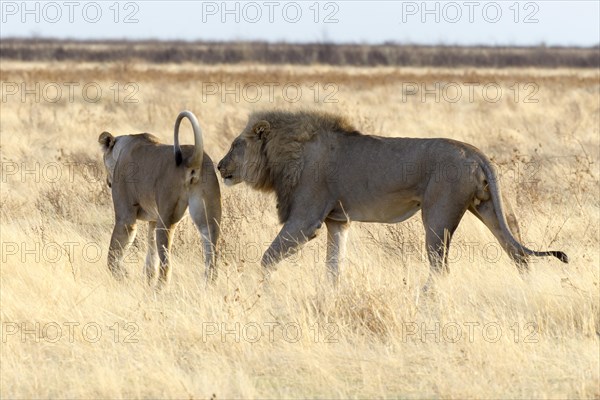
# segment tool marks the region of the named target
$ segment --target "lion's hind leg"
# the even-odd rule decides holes
[[[449,273],[448,260],[448,252],[452,237],[466,209],[465,207],[459,207],[453,200],[451,196],[441,198],[434,204],[424,205],[422,212],[423,221],[426,233],[426,246],[430,267],[430,271],[429,276],[423,288],[423,292],[427,292],[433,283],[434,276]]]
[[[435,273],[448,273],[448,250],[454,233],[467,208],[468,201],[460,196],[451,192],[447,192],[439,196],[435,195],[430,197],[426,197],[423,203],[422,214],[423,221],[426,233],[426,247],[431,269]]]

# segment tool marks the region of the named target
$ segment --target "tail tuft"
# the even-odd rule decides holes
[[[178,166],[182,164],[183,160],[182,153],[180,149],[176,150],[175,155],[176,166]]]
[[[555,257],[559,259],[561,262],[565,263],[569,263],[569,259],[567,255],[563,252],[559,251],[551,251],[550,253]]]

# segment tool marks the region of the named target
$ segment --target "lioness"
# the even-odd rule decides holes
[[[103,132],[98,140],[102,147],[104,163],[107,173],[107,184],[111,187],[115,214],[115,226],[112,234],[108,256],[108,268],[118,280],[127,274],[121,264],[126,250],[135,238],[137,220],[149,221],[148,251],[144,268],[149,285],[153,282],[160,261],[158,288],[168,283],[171,274],[169,259],[172,235],[176,226],[189,206],[190,214],[201,234],[205,256],[205,276],[208,282],[216,279],[215,248],[219,235],[219,226],[221,215],[220,190],[212,160],[203,150],[202,134],[196,117],[189,111],[183,111],[177,117],[174,129],[174,146],[160,143],[157,137],[147,133],[114,137],[108,132]],[[189,118],[193,129],[195,144],[179,146],[179,127],[183,118]]]
[[[533,251],[520,244],[511,233],[508,224],[517,232],[516,220],[505,217],[496,173],[489,159],[480,151],[471,145],[448,139],[389,138],[360,134],[347,120],[335,115],[311,111],[290,112],[280,111],[251,113],[246,128],[233,142],[228,153],[217,166],[227,186],[245,181],[257,190],[276,192],[279,218],[284,227],[262,257],[262,266],[270,267],[314,237],[324,221],[327,228],[327,267],[334,282],[338,280],[339,261],[344,255],[349,221],[392,223],[404,221],[421,209],[426,233],[426,244],[432,272],[447,272],[447,251],[453,234],[466,210],[472,212],[488,227],[522,271],[527,265],[527,256],[554,256],[566,263],[569,258],[561,251]]]

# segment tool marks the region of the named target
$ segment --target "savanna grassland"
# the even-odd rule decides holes
[[[398,398],[600,398],[599,213],[600,79],[598,69],[512,69],[307,66],[156,64],[136,62],[91,63],[2,61],[1,163],[1,321],[2,325],[0,393],[1,398]],[[352,224],[340,288],[333,290],[326,279],[324,232],[307,245],[301,254],[282,263],[265,286],[260,271],[260,256],[279,230],[273,196],[252,191],[248,186],[222,187],[223,216],[218,280],[214,288],[204,286],[201,243],[187,215],[176,230],[173,248],[173,276],[169,288],[157,294],[146,286],[142,271],[146,247],[144,222],[125,263],[131,275],[125,283],[116,282],[106,268],[106,254],[113,224],[111,193],[106,185],[97,136],[104,130],[117,134],[151,132],[171,144],[174,119],[183,108],[194,111],[202,125],[206,152],[216,161],[223,157],[251,111],[276,107],[284,109],[311,108],[345,114],[362,132],[387,136],[447,137],[472,143],[492,158],[501,174],[501,184],[519,219],[523,240],[534,248],[564,250],[572,261],[567,265],[550,258],[532,260],[530,273],[521,276],[484,225],[467,214],[452,241],[450,275],[437,281],[433,293],[425,296],[419,290],[429,275],[420,214],[399,225]],[[186,124],[183,140],[193,141]],[[422,99],[423,84],[431,93]]]

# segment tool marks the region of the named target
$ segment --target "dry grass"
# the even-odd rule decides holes
[[[0,132],[2,136],[1,216],[2,268],[0,279],[2,337],[0,391],[1,398],[59,397],[64,398],[307,398],[483,398],[599,398],[599,297],[599,78],[597,70],[374,69],[246,65],[233,67],[219,66],[116,64],[27,64],[2,62],[3,95],[8,83],[33,83],[98,82],[104,94],[98,103],[87,103],[77,89],[71,103],[66,88],[56,104],[13,95],[3,100]],[[493,158],[502,171],[502,183],[516,209],[526,241],[538,247],[564,250],[573,261],[566,266],[553,259],[537,259],[528,275],[522,278],[503,253],[496,258],[497,243],[483,225],[468,215],[455,235],[450,276],[439,281],[432,296],[422,297],[419,290],[427,276],[422,225],[418,217],[399,225],[354,224],[350,234],[349,257],[339,290],[333,292],[326,282],[323,234],[309,244],[299,256],[283,263],[267,285],[260,280],[259,258],[278,231],[274,199],[243,186],[223,189],[223,239],[220,244],[220,276],[215,288],[204,289],[200,240],[188,216],[179,225],[174,244],[174,275],[169,289],[159,294],[149,291],[142,278],[145,229],[141,229],[127,263],[132,276],[124,285],[115,282],[106,269],[106,252],[113,222],[112,205],[101,170],[97,136],[105,129],[117,134],[151,131],[170,143],[175,115],[184,107],[195,112],[203,125],[206,150],[216,161],[224,155],[232,138],[242,129],[249,111],[271,107],[313,107],[346,114],[366,133],[397,136],[448,137],[473,143]],[[485,102],[478,91],[473,102],[464,96],[457,104],[409,95],[404,102],[402,83],[499,82],[505,95],[497,103]],[[266,95],[255,103],[202,95],[202,82],[246,83],[255,82],[299,83],[304,93],[297,103],[287,103],[278,90],[272,103]],[[309,84],[337,83],[336,103],[315,103]],[[137,82],[136,104],[114,101],[113,83]],[[510,85],[536,83],[538,103],[515,102]]]

